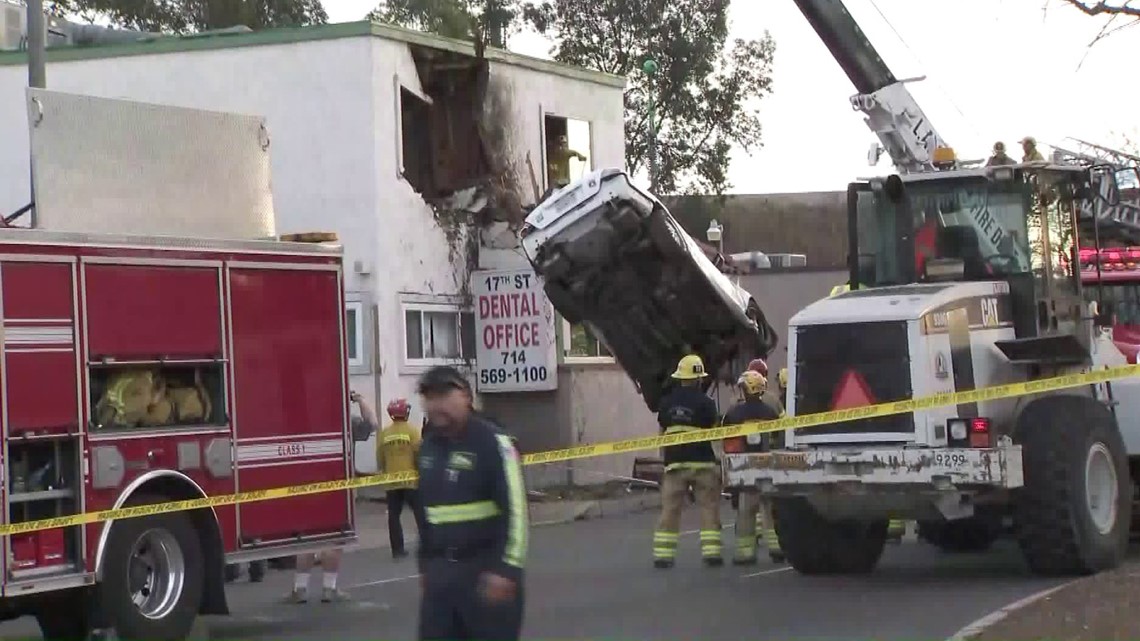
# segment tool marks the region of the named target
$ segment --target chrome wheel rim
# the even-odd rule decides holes
[[[169,531],[162,529],[151,529],[144,532],[136,539],[128,559],[128,590],[135,606],[144,617],[151,619],[160,619],[166,616],[174,609],[182,594],[185,582],[186,567],[184,555],[176,539]]]

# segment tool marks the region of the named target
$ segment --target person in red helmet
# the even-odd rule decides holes
[[[756,358],[749,362],[747,369],[758,373],[766,379],[768,378],[768,367],[765,361],[761,358]]]
[[[392,422],[381,431],[376,440],[377,469],[379,473],[413,472],[416,468],[416,459],[421,443],[421,433],[409,421],[411,406],[405,398],[398,398],[388,403],[387,412]],[[400,519],[405,503],[409,506],[415,518],[418,537],[423,531],[423,518],[416,489],[411,486],[394,486],[386,492],[389,536],[393,558],[398,559],[407,556],[402,526]]]

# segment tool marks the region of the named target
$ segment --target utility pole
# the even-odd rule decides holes
[[[649,79],[648,88],[648,137],[650,192],[656,195],[657,187],[657,159],[655,113],[655,101],[656,87],[653,81],[654,76],[658,69],[658,64],[650,57],[643,64],[642,69]]]
[[[26,9],[28,64],[28,70],[29,88],[46,88],[46,31],[43,0],[27,0]],[[31,151],[29,147],[30,206],[29,217],[29,227],[36,227],[37,209],[35,203],[35,191]]]

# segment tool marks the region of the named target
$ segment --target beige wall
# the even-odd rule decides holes
[[[780,339],[775,351],[767,358],[770,371],[774,372],[786,366],[788,323],[793,315],[811,303],[828,296],[832,287],[845,283],[848,278],[846,271],[837,269],[784,270],[740,275],[739,284],[752,295],[766,315],[770,324],[777,330]]]

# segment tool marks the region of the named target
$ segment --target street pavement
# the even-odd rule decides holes
[[[533,528],[526,586],[525,638],[553,639],[811,639],[943,640],[974,619],[1060,581],[1030,577],[1012,544],[1004,544],[983,555],[948,555],[912,541],[889,546],[876,573],[865,577],[806,577],[766,561],[753,568],[706,568],[700,565],[695,514],[686,514],[677,567],[664,571],[650,567],[650,541],[656,515],[647,512]],[[316,600],[298,605],[279,602],[293,581],[290,572],[271,571],[263,583],[251,584],[244,577],[228,587],[232,617],[206,617],[203,637],[236,641],[415,639],[419,586],[413,559],[393,561],[386,549],[374,548],[346,552],[340,583],[354,597],[350,603],[323,604]],[[27,619],[0,625],[1,638],[36,636],[34,623]],[[725,551],[731,550],[731,529],[725,528]],[[319,576],[313,575],[313,589],[317,594]],[[725,510],[725,523],[731,523],[732,512]]]

